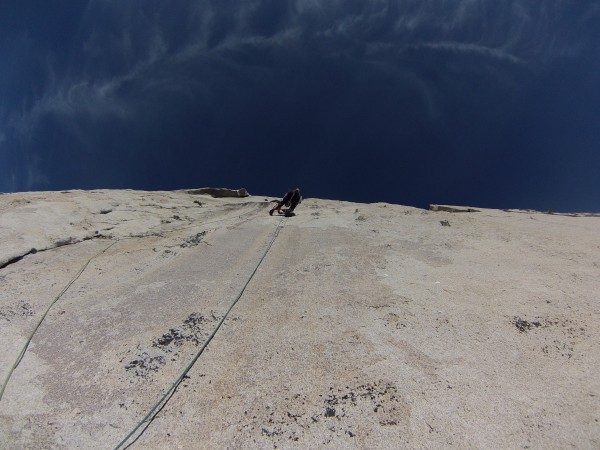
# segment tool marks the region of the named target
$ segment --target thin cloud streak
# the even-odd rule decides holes
[[[131,159],[147,164],[164,159],[159,150],[168,145],[175,158],[191,147],[196,153],[188,157],[199,163],[202,154],[240,152],[241,141],[234,141],[227,130],[234,130],[256,149],[270,146],[266,133],[286,128],[299,144],[278,140],[280,146],[309,145],[322,154],[334,135],[355,134],[364,126],[361,137],[343,145],[353,146],[379,145],[379,158],[389,158],[383,149],[393,140],[404,153],[400,160],[418,163],[410,154],[422,145],[436,146],[443,141],[457,161],[463,161],[485,145],[483,132],[473,130],[477,124],[498,136],[511,126],[506,115],[512,98],[532,85],[534,79],[566,58],[576,59],[595,54],[596,25],[600,25],[600,11],[596,6],[549,0],[533,4],[526,1],[461,0],[453,3],[436,0],[313,0],[183,1],[174,6],[159,2],[90,0],[67,44],[51,49],[68,48],[65,56],[49,52],[45,72],[32,85],[42,86],[35,92],[24,89],[20,103],[1,103],[0,116],[5,118],[0,149],[3,154],[18,148],[19,168],[11,161],[11,189],[50,187],[56,178],[48,168],[49,146],[57,157],[78,158],[80,154],[137,154]],[[107,131],[119,129],[119,137],[106,136]],[[399,123],[400,133],[387,123]],[[574,33],[574,25],[588,33]],[[450,157],[440,157],[440,166]],[[28,46],[41,44],[31,39]]]
[[[364,34],[364,30],[375,29],[380,23],[392,20],[394,33],[374,41],[361,41],[367,46],[372,45],[377,48],[396,47],[416,49],[426,48],[478,54],[484,57],[504,59],[517,64],[532,61],[504,48],[516,47],[515,41],[524,40],[513,33],[514,25],[504,36],[480,37],[480,41],[497,41],[496,47],[475,42],[463,42],[447,39],[438,40],[413,37],[420,28],[428,28],[429,24],[439,22],[442,38],[465,27],[467,23],[478,20],[477,14],[488,2],[472,0],[459,1],[450,11],[450,17],[441,18],[436,12],[439,1],[424,1],[415,9],[415,2],[396,2],[371,0],[364,2],[366,6],[359,8],[366,14],[328,17],[334,11],[343,11],[343,2],[335,2],[326,8],[318,1],[289,2],[287,27],[267,36],[258,35],[244,26],[262,3],[261,1],[248,2],[230,12],[234,20],[223,41],[212,47],[208,44],[208,36],[215,31],[209,29],[198,36],[190,36],[194,40],[172,53],[168,48],[168,38],[160,17],[147,15],[141,6],[122,6],[123,2],[106,2],[90,1],[80,31],[91,28],[96,10],[112,9],[111,19],[126,17],[128,22],[144,24],[137,29],[150,30],[145,46],[134,50],[131,43],[140,39],[132,37],[133,30],[124,33],[117,40],[111,33],[109,46],[114,54],[125,61],[129,68],[120,74],[109,73],[97,79],[97,68],[84,61],[84,72],[77,76],[76,69],[66,70],[74,78],[65,85],[50,84],[50,89],[31,109],[31,113],[19,120],[12,120],[13,125],[28,120],[35,120],[39,114],[52,111],[68,115],[79,111],[90,115],[114,114],[120,118],[127,109],[124,105],[110,106],[111,100],[117,102],[117,98],[106,94],[118,91],[118,87],[132,80],[147,80],[149,86],[165,86],[170,80],[154,80],[150,68],[161,64],[169,66],[196,60],[220,52],[220,57],[226,57],[222,52],[249,46],[255,47],[285,45],[292,48],[301,46],[307,19],[317,14],[323,22],[329,22],[330,27],[313,33],[318,38],[329,38],[332,46],[340,45],[339,38],[355,38]],[[226,8],[217,6],[212,2],[204,1],[190,4],[191,16],[199,23],[193,24],[199,29],[211,25],[210,19]],[[576,52],[577,45],[563,48],[556,44],[557,39],[540,39],[536,49],[527,48],[527,53],[545,59],[550,55],[562,56]],[[107,43],[93,32],[83,44],[83,56],[93,59]],[[514,20],[524,22],[515,28],[524,29],[531,20],[531,11],[527,12],[522,2],[512,2],[511,14]],[[180,85],[187,80],[174,70],[170,72],[172,85]],[[596,18],[597,11],[591,8],[583,17]],[[397,17],[386,17],[391,8],[397,10]],[[547,8],[542,8],[543,17],[550,15]],[[56,78],[49,69],[48,78]]]

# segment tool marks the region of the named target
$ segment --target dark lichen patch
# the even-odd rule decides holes
[[[578,335],[585,331],[585,328],[578,325],[575,321],[570,319],[548,318],[537,318],[534,320],[528,321],[515,316],[513,319],[513,323],[520,332],[526,332],[533,329],[556,327],[564,329],[569,334],[576,334]]]
[[[519,332],[524,333],[534,328],[542,327],[542,323],[539,321],[529,321],[522,319],[518,317],[514,317],[513,322],[515,326],[519,331]]]
[[[308,396],[300,393],[286,396],[278,402],[276,408],[271,405],[257,406],[243,414],[250,420],[239,427],[241,432],[250,432],[255,438],[257,433],[274,446],[278,447],[290,442],[301,442],[305,436],[313,436],[317,433],[322,436],[324,445],[335,440],[353,446],[351,439],[355,438],[359,432],[356,428],[357,421],[370,423],[375,427],[387,427],[399,425],[405,422],[408,410],[393,384],[380,381],[374,383],[362,384],[355,387],[330,387],[326,393]]]
[[[395,313],[391,312],[387,314],[381,319],[384,321],[384,326],[387,327],[393,327],[397,329],[407,328],[407,325],[403,319],[404,318]]]
[[[126,371],[133,373],[136,377],[141,377],[146,379],[151,378],[151,372],[157,372],[162,365],[166,364],[166,359],[164,355],[151,355],[146,352],[143,352],[135,359],[129,362],[125,367]]]
[[[152,348],[137,354],[135,358],[129,361],[125,366],[125,370],[129,373],[142,378],[151,379],[152,373],[157,371],[164,365],[171,361],[177,361],[182,351],[189,345],[196,347],[204,343],[212,331],[214,323],[220,319],[212,311],[208,317],[199,313],[193,313],[188,316],[180,326],[174,327],[157,338],[153,339],[151,346]]]
[[[396,404],[399,400],[396,387],[392,384],[379,382],[374,384],[364,384],[352,389],[348,387],[335,390],[332,387],[329,394],[323,398],[326,406],[326,412],[325,417],[331,417],[331,410],[333,410],[335,418],[340,418],[350,414],[352,409],[359,407],[369,409],[376,413],[382,414],[378,421],[382,425],[388,425],[396,420],[388,414],[396,412],[397,408]]]
[[[583,337],[587,337],[586,328],[580,325],[577,321],[566,318],[538,318],[529,321],[514,316],[512,322],[519,332],[524,334],[531,331],[536,331],[536,333],[532,334],[532,338],[540,342],[542,353],[547,356],[558,356],[569,359],[576,355],[576,350],[577,342]]]
[[[179,347],[187,342],[191,342],[197,345],[204,341],[208,336],[212,329],[212,325],[218,318],[212,310],[211,315],[207,317],[199,313],[191,313],[180,326],[172,328],[161,336],[153,341],[152,346],[159,348],[167,352],[173,351],[173,347]]]
[[[18,305],[14,306],[4,306],[0,307],[0,317],[10,322],[14,318],[25,318],[35,315],[33,308],[31,304],[27,302],[21,301]]]
[[[197,245],[201,243],[203,239],[207,232],[203,231],[189,238],[180,245],[180,247],[185,248],[192,247]]]

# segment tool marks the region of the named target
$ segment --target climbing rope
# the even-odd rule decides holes
[[[134,238],[145,237],[143,236],[129,236],[131,237],[126,237],[112,243],[108,246],[94,255],[87,261],[48,306],[45,311],[28,337],[25,343],[11,367],[0,389],[0,400],[1,402],[6,387],[14,372],[22,360],[35,334],[51,309],[54,305],[66,292],[70,287],[82,274],[92,260],[106,252],[108,249],[121,240],[133,239]],[[227,217],[222,219],[218,219],[202,223],[202,225],[205,225],[231,219],[231,217]],[[168,230],[170,232],[180,231],[188,228],[197,227],[197,224],[187,226],[172,230]],[[250,219],[242,219],[242,223]]]
[[[81,275],[93,259],[103,254],[117,242],[115,241],[91,257],[87,261],[74,276],[65,286],[49,305],[28,337],[24,345],[10,369],[0,391],[0,402],[6,387],[14,371],[20,363],[23,358],[32,339],[43,321],[50,310],[54,305],[66,292],[70,287]]]
[[[178,387],[199,358],[222,325],[243,294],[264,260],[284,225],[285,218],[282,217],[266,249],[250,275],[224,315],[188,365],[163,395],[148,412],[127,435],[123,440],[118,443],[114,450],[118,450],[122,448],[126,448],[133,444],[145,431],[150,424],[172,396]],[[145,427],[131,443],[126,446],[127,441],[146,423]]]

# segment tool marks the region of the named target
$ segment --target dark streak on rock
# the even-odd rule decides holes
[[[526,320],[516,317],[514,319],[514,323],[517,329],[522,333],[526,332],[535,327],[536,328],[542,326],[541,322],[537,321],[534,321],[530,322]]]
[[[105,239],[109,237],[100,234],[86,236],[80,239],[72,237],[70,237],[56,241],[50,246],[46,248],[39,249],[33,248],[27,252],[21,255],[15,257],[5,262],[0,265],[0,270],[20,261],[24,258],[29,255],[43,252],[57,248],[80,243],[84,241],[95,239]]]
[[[20,261],[25,257],[31,254],[34,254],[38,252],[38,250],[34,248],[33,248],[24,254],[13,258],[9,260],[0,266],[0,270],[5,268],[10,265],[11,265]]]

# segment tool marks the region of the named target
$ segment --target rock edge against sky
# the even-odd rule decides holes
[[[364,204],[306,198],[290,220],[267,215],[272,197],[216,198],[181,191],[163,192],[98,190],[7,194],[0,196],[0,285],[0,336],[4,350],[0,362],[2,381],[47,307],[56,299],[11,378],[1,399],[0,441],[12,447],[113,448],[130,431],[186,367],[249,279],[250,283],[216,335],[170,400],[135,443],[133,448],[317,446],[356,447],[598,447],[600,443],[599,321],[598,288],[600,261],[600,217],[470,208],[472,212],[430,211],[384,203]],[[271,241],[272,245],[252,278],[253,272]]]

